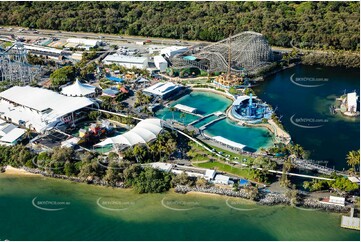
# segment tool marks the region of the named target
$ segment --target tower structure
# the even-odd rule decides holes
[[[27,52],[24,48],[24,44],[17,42],[11,46],[5,50],[5,49],[0,48],[0,73],[1,77],[0,81],[8,81],[11,83],[27,84],[33,81],[36,73],[36,69],[29,64],[27,60]]]

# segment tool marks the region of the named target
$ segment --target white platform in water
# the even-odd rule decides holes
[[[179,104],[178,104],[173,107],[181,111],[184,111],[190,113],[194,113],[196,112],[196,108],[190,107],[185,105]]]

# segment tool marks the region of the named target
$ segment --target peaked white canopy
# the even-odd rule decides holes
[[[81,83],[77,78],[76,81],[71,85],[64,87],[61,91],[62,94],[69,96],[87,96],[91,95],[95,93],[95,87],[87,84]]]
[[[94,146],[99,147],[103,147],[109,144],[117,144],[127,146],[133,146],[137,144],[144,144],[153,140],[156,139],[157,135],[163,130],[162,123],[162,119],[152,118],[150,119],[146,119],[141,121],[131,130],[123,134],[114,137],[108,138]]]

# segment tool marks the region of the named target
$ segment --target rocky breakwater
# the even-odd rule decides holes
[[[262,194],[262,195],[258,203],[262,205],[272,205],[283,204],[287,205],[290,204],[291,200],[284,194],[274,193],[269,193],[265,194]]]
[[[345,207],[337,205],[321,203],[321,202],[315,199],[306,198],[298,197],[296,201],[285,194],[279,193],[266,193],[258,190],[258,193],[255,197],[254,191],[247,189],[241,189],[238,191],[236,191],[229,189],[213,187],[191,187],[187,186],[177,185],[175,188],[175,192],[185,194],[188,192],[198,192],[215,194],[227,196],[232,197],[238,197],[242,198],[249,199],[253,198],[260,205],[265,205],[269,206],[276,205],[291,205],[291,206],[303,209],[308,209],[308,208],[327,211],[334,212],[344,213],[349,211],[349,207]]]
[[[337,205],[321,203],[320,200],[307,198],[303,200],[302,206],[304,207],[316,209],[324,210],[328,211],[344,213],[349,211],[351,209],[349,208],[350,207]]]
[[[243,198],[250,199],[251,196],[250,195],[245,189],[241,189],[240,191],[235,191],[228,189],[213,187],[199,187],[197,186],[193,187],[177,185],[175,188],[175,192],[184,194],[188,192],[198,192],[215,194],[229,196],[234,197],[238,197]]]

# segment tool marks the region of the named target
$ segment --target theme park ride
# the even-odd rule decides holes
[[[227,87],[230,83],[230,80],[238,79],[235,77],[244,75],[246,71],[249,72],[255,71],[259,68],[268,65],[273,59],[273,53],[270,46],[265,38],[262,34],[250,31],[246,31],[235,35],[215,43],[205,46],[195,46],[187,52],[173,56],[170,60],[172,66],[179,69],[182,68],[196,67],[209,73],[212,72],[228,73],[224,76],[219,78]],[[189,58],[191,56],[194,58]],[[241,80],[236,80],[237,82]]]
[[[17,42],[5,49],[0,47],[0,73],[1,77],[0,81],[8,81],[13,84],[14,82],[22,84],[27,84],[33,81],[35,76],[38,71],[38,68],[33,66],[28,63],[27,58],[27,53],[22,43]]]

